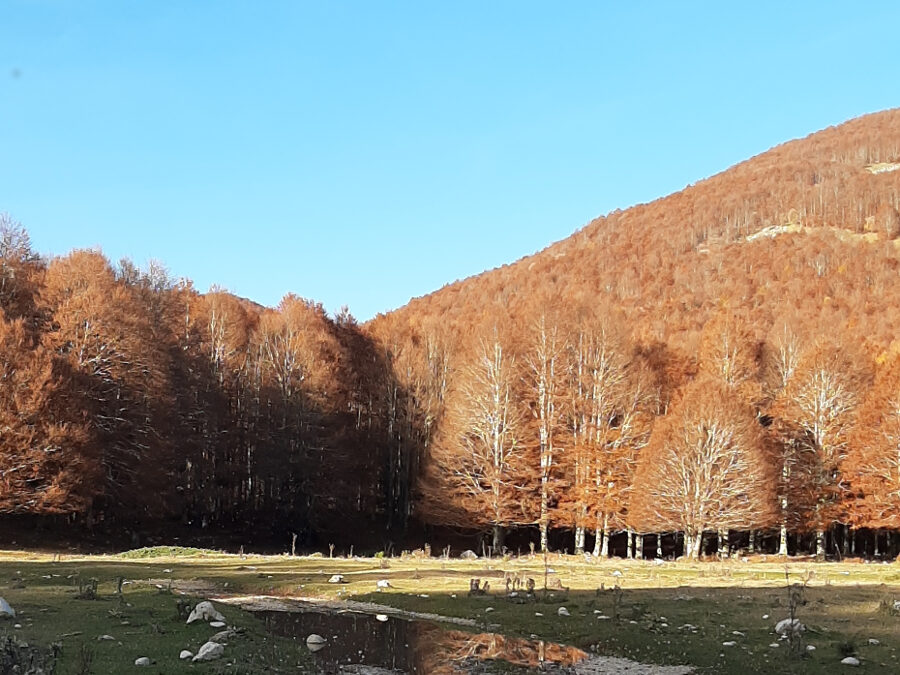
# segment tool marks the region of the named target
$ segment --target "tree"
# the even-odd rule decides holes
[[[521,440],[522,414],[519,404],[517,386],[519,379],[515,365],[516,361],[498,327],[492,327],[478,338],[470,361],[459,373],[448,403],[448,424],[444,434],[434,446],[431,456],[440,481],[441,493],[445,502],[458,500],[473,523],[492,526],[493,547],[502,548],[504,527],[529,521],[530,517],[522,497],[527,487],[525,448]]]
[[[733,390],[719,382],[702,378],[687,386],[673,403],[667,415],[657,421],[649,443],[641,458],[635,478],[629,516],[631,525],[645,531],[682,530],[685,535],[685,555],[690,558],[699,557],[702,533],[707,529],[760,527],[769,524],[774,514],[774,480],[764,445],[765,441],[753,410],[739,399]]]
[[[791,487],[801,502],[805,500],[810,511],[808,518],[816,533],[816,553],[820,558],[825,556],[825,533],[836,515],[835,509],[841,501],[841,465],[845,456],[852,414],[867,380],[865,369],[845,348],[820,341],[805,351],[781,394],[773,406],[773,413],[779,420],[782,430],[782,443],[789,458],[783,460],[785,465],[793,465]]]

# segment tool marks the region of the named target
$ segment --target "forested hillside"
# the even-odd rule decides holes
[[[898,240],[900,229],[900,110],[863,117],[778,147],[668,197],[596,219],[569,238],[520,261],[446,287],[368,325],[389,356],[421,434],[408,443],[423,464],[418,503],[423,519],[460,525],[494,527],[497,545],[504,529],[529,524],[572,530],[569,548],[582,549],[593,531],[595,553],[606,552],[609,534],[628,528],[646,532],[682,532],[685,553],[696,554],[704,532],[740,531],[742,545],[754,545],[757,533],[771,535],[768,546],[785,551],[814,544],[791,536],[815,532],[818,551],[850,550],[857,541],[848,535],[849,527],[897,529],[900,524],[900,394],[895,387],[900,355]],[[867,546],[883,548],[888,537],[869,537]]]
[[[43,260],[33,252],[25,229],[7,217],[0,228],[0,379],[0,509],[7,514],[56,514],[82,526],[110,528],[176,522],[196,528],[239,529],[279,538],[296,531],[302,543],[354,530],[397,542],[415,523],[492,533],[495,547],[511,529],[534,537],[535,544],[608,554],[612,535],[625,531],[666,535],[667,550],[696,555],[713,541],[786,552],[851,553],[854,547],[897,548],[900,516],[900,114],[896,109],[857,119],[776,148],[661,200],[608,214],[536,255],[454,284],[360,327],[346,311],[331,319],[318,304],[288,294],[276,309],[264,308],[221,291],[201,293],[154,265],[141,271],[126,260],[114,265],[94,250]],[[655,537],[645,553],[662,552],[663,537]]]

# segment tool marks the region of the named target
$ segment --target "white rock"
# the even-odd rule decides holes
[[[764,614],[762,617],[763,620],[765,620],[769,619],[769,615],[768,614]]]
[[[307,644],[324,644],[328,641],[320,635],[313,633],[308,636],[306,640]]]
[[[788,618],[780,621],[776,624],[775,629],[776,633],[783,636],[789,633],[797,634],[801,633],[805,630],[805,626],[796,618],[792,619]]]
[[[0,597],[0,618],[15,617],[17,613],[13,609],[4,598]]]
[[[328,579],[328,583],[332,584],[336,584],[345,583],[344,576],[339,574],[335,574]]]
[[[14,629],[20,629],[22,628],[22,624],[17,623],[15,624],[14,625]]]
[[[567,617],[571,615],[570,614],[566,607],[562,606],[558,608],[557,615]]]
[[[192,658],[192,662],[207,661],[211,661],[219,658],[224,655],[225,647],[221,644],[214,642],[207,642],[201,646],[197,654]]]
[[[860,662],[858,658],[852,657],[847,657],[841,660],[841,665],[855,666],[859,666]]]
[[[614,570],[611,574],[612,576],[617,577],[622,577],[622,572],[619,570]]]
[[[780,646],[779,643],[770,643],[769,646],[771,648],[777,648]]]
[[[817,650],[815,645],[807,645],[806,648],[807,651],[810,652]]]
[[[460,559],[470,560],[474,560],[478,558],[478,556],[473,550],[467,550],[460,554]]]
[[[219,612],[215,608],[211,602],[207,601],[202,601],[196,605],[187,620],[188,625],[197,621],[224,621],[225,617]]]
[[[867,642],[868,642],[869,645],[879,645],[880,643],[879,639],[869,638]]]
[[[227,624],[223,621],[213,621],[209,623],[210,627],[215,628],[224,628]]]
[[[535,616],[538,617],[542,617],[544,616],[543,613],[539,612],[535,612]]]
[[[179,655],[179,659],[183,660],[188,659],[193,657],[193,653],[191,651],[187,650],[182,650]]]
[[[387,622],[388,620],[388,616],[384,614],[376,614],[376,616],[375,617],[377,621],[382,622]]]
[[[107,634],[103,634],[103,635],[98,636],[97,640],[100,641],[113,641],[116,639],[112,636]]]
[[[486,612],[484,613],[489,613],[494,611],[494,608],[492,607],[487,607],[484,611]]]
[[[138,657],[134,662],[134,666],[150,666],[151,662],[150,658],[146,657]]]
[[[392,587],[388,579],[380,579],[376,581],[376,588],[383,589],[390,588]]]
[[[737,642],[733,641],[726,641],[722,643],[722,646],[727,647],[733,647],[737,645]]]

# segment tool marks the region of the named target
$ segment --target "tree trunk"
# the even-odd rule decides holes
[[[755,553],[756,545],[756,530],[750,530],[749,533],[748,554],[752,555]]]
[[[873,557],[876,559],[880,557],[879,538],[880,530],[876,529],[874,531],[874,553]]]
[[[605,537],[605,533],[603,529],[598,525],[595,531],[595,540],[593,552],[593,557],[600,557],[603,546]]]
[[[852,527],[849,525],[845,525],[844,530],[844,535],[842,543],[842,557],[847,558],[850,554],[850,543],[852,536]]]
[[[728,558],[729,554],[728,543],[728,531],[719,529],[717,533],[717,551],[721,559],[722,558]]]
[[[824,529],[819,528],[816,532],[816,557],[820,560],[824,560],[825,556],[826,533],[825,533]]]
[[[662,537],[663,537],[662,533],[657,533],[656,538],[656,556],[659,560],[663,558],[662,545]]]
[[[634,533],[627,529],[626,534],[626,549],[627,559],[634,559]]]
[[[494,524],[493,529],[492,549],[496,553],[500,553],[502,550],[504,538],[504,533],[503,526],[499,524]]]
[[[584,526],[577,526],[575,530],[575,554],[581,554],[584,552],[585,536],[585,530]]]
[[[788,551],[787,530],[786,525],[783,520],[780,530],[779,545],[778,555],[783,556],[788,556]]]

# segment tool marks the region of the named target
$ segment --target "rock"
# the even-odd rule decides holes
[[[338,584],[345,583],[344,576],[339,574],[335,574],[328,579],[328,583],[333,584]]]
[[[391,588],[392,587],[388,579],[380,579],[376,581],[376,588],[381,589]]]
[[[851,656],[852,657],[847,657],[841,660],[841,665],[856,666],[860,666],[860,660],[856,658]]]
[[[150,658],[146,657],[138,657],[134,662],[134,666],[148,666],[152,665]]]
[[[544,616],[543,613],[539,612],[535,612],[535,616],[538,617],[542,617]]]
[[[376,614],[376,616],[375,617],[377,621],[382,622],[387,622],[388,620],[388,616],[384,614]]]
[[[208,641],[211,642],[215,642],[221,644],[227,644],[228,641],[236,636],[236,632],[232,630],[224,630],[226,631],[221,631],[212,636]]]
[[[196,655],[192,657],[192,662],[211,661],[219,658],[224,655],[225,647],[221,644],[210,641],[202,645]]]
[[[807,651],[810,652],[817,650],[815,645],[807,645],[806,648]]]
[[[211,602],[207,601],[202,601],[196,605],[187,620],[187,625],[199,621],[224,621],[225,617],[219,612],[215,608]]]
[[[571,615],[570,614],[566,607],[562,606],[558,608],[557,615],[567,617]]]
[[[790,633],[797,635],[801,633],[805,630],[805,626],[796,618],[792,619],[788,618],[778,622],[775,627],[775,632],[780,635],[785,636]]]
[[[494,611],[494,608],[492,607],[488,607],[484,609],[485,613],[489,613]]]
[[[474,560],[478,559],[478,555],[474,551],[470,550],[466,550],[460,554],[460,559],[467,560]]]
[[[103,635],[98,636],[97,640],[100,641],[113,641],[116,639],[112,636],[107,634],[103,634]]]
[[[306,646],[309,651],[314,653],[324,648],[327,641],[322,636],[315,634],[311,634],[307,637]]]
[[[4,598],[0,597],[0,618],[13,618],[17,615],[15,611],[8,603]]]
[[[869,645],[873,645],[873,646],[881,644],[880,643],[879,639],[869,638],[868,641],[867,641]]]
[[[223,621],[213,621],[209,623],[209,625],[214,628],[224,628],[227,624]]]
[[[615,577],[621,577],[623,576],[621,571],[619,570],[615,570],[610,574]]]
[[[726,641],[722,643],[722,646],[727,647],[733,647],[737,645],[737,642],[733,641]]]
[[[189,659],[193,657],[193,653],[191,651],[187,650],[182,650],[179,655],[179,659],[184,660]]]
[[[779,643],[770,643],[768,646],[771,648],[777,648],[780,646]]]

